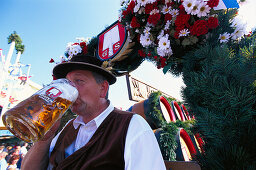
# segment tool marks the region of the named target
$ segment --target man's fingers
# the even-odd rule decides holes
[[[55,135],[55,134],[58,129],[60,125],[60,121],[61,123],[60,118],[58,121],[54,123],[54,124],[46,134],[42,137],[41,141],[45,141],[49,139],[52,139]]]

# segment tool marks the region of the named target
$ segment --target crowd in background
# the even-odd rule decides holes
[[[23,158],[26,154],[29,148],[29,147],[28,143],[24,143],[14,145],[2,144],[4,143],[0,144],[0,170],[19,170],[21,166],[21,163]]]

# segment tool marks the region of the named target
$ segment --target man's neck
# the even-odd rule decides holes
[[[106,110],[110,103],[109,100],[107,100],[103,102],[100,106],[101,107],[97,107],[96,105],[94,112],[92,113],[86,114],[88,115],[83,115],[82,118],[83,116],[83,120],[86,124],[87,123],[92,120],[98,116],[105,110]]]

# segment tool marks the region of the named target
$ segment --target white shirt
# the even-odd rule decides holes
[[[129,125],[126,138],[124,153],[125,166],[125,170],[166,170],[166,168],[162,156],[158,143],[152,130],[144,118],[137,114],[135,114],[132,118]],[[76,140],[65,150],[66,156],[68,156],[85,145],[91,138],[97,129],[103,121],[114,109],[113,104],[112,106],[111,102],[107,109],[105,110],[98,116],[86,124],[82,121],[82,117],[80,115],[74,120],[73,125],[76,130],[81,123]],[[55,145],[57,140],[60,133],[52,140],[49,151],[51,153]],[[52,167],[49,163],[48,169],[52,169]]]
[[[27,153],[27,148],[24,146],[22,146],[20,150],[19,154],[26,155]]]

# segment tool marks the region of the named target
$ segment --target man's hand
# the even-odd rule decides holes
[[[56,133],[60,125],[60,120],[58,120],[48,132],[37,142],[29,149],[28,153],[27,153],[22,161],[22,163],[21,170],[43,170],[47,169],[47,168],[49,161],[49,148],[50,144]]]
[[[61,123],[60,119],[56,122],[55,123],[50,129],[40,140],[41,141],[46,141],[51,139],[52,140],[54,136],[55,136],[58,129],[60,125],[60,121]]]

